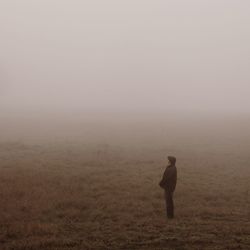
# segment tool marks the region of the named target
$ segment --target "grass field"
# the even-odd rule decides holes
[[[211,127],[205,135],[195,128],[192,135],[185,130],[180,138],[168,135],[160,140],[160,136],[137,137],[132,135],[116,142],[101,138],[105,143],[95,141],[89,142],[75,139],[55,142],[28,143],[3,140],[0,144],[0,249],[6,250],[69,249],[125,250],[140,249],[144,250],[177,249],[181,250],[190,249],[250,249],[250,174],[249,135],[245,134],[240,137],[235,134],[231,136],[229,129],[219,138]],[[170,221],[166,219],[163,191],[158,185],[165,167],[167,154],[175,155],[177,159],[178,181],[175,196],[176,218]],[[239,128],[238,133],[243,133]]]

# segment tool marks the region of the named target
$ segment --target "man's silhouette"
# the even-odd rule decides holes
[[[168,156],[168,164],[164,173],[162,179],[159,184],[161,188],[163,188],[165,192],[166,207],[167,213],[167,217],[171,219],[174,218],[174,211],[173,194],[176,186],[177,178],[177,170],[175,165],[176,161],[176,158],[172,156]]]

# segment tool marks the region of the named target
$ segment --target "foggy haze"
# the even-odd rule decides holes
[[[250,249],[250,153],[250,0],[0,0],[0,193],[1,201],[0,212],[0,249],[27,249],[34,250],[65,249],[80,250],[85,249],[108,250],[131,249],[204,249]]]
[[[249,1],[216,0],[204,1],[192,0],[152,1],[138,0],[134,1],[100,0],[70,1],[60,0],[1,0],[0,5],[0,31],[1,35],[0,48],[1,55],[0,60],[0,99],[1,113],[10,114],[26,112],[33,114],[40,112],[101,112],[161,112],[194,113],[198,112],[209,113],[249,113],[250,100],[249,96],[250,34],[249,28],[250,18],[249,11],[250,5]]]

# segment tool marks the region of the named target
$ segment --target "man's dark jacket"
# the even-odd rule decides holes
[[[171,165],[167,167],[163,175],[162,179],[159,184],[161,187],[167,191],[172,192],[174,192],[176,186],[177,178],[177,170],[175,165]]]

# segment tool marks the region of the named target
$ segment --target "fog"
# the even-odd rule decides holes
[[[249,42],[249,9],[250,5],[248,1],[112,1],[45,1],[8,1],[2,1],[0,10],[1,22],[0,26],[1,36],[1,102],[5,110],[65,110],[94,110],[98,111],[113,110],[144,110],[215,111],[219,110],[232,112],[249,110]]]
[[[18,124],[22,118],[35,119],[42,116],[55,117],[69,117],[73,119],[83,118],[84,121],[97,119],[129,119],[141,117],[150,118],[175,115],[184,120],[188,117],[249,116],[250,99],[249,70],[250,60],[249,1],[215,0],[206,1],[192,0],[152,1],[144,0],[128,1],[106,0],[74,0],[70,1],[62,0],[0,0],[0,32],[1,36],[0,47],[0,108],[2,124]]]

